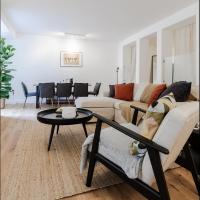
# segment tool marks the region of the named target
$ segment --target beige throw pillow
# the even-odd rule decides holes
[[[144,103],[148,103],[151,97],[152,93],[156,88],[158,85],[159,84],[148,84],[145,88],[140,98],[140,101]]]

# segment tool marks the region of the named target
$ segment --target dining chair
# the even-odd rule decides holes
[[[23,106],[24,108],[28,97],[31,97],[36,96],[36,92],[29,92],[27,88],[27,87],[24,82],[21,82],[22,87],[25,98],[24,105]]]
[[[55,94],[55,83],[53,82],[49,82],[51,83],[39,83],[39,96],[41,99],[41,101],[40,106],[42,103],[43,98],[50,99],[53,107],[53,101]]]
[[[70,83],[57,83],[57,90],[56,94],[58,102],[58,104],[59,106],[60,98],[65,97],[63,98],[67,98],[66,99],[70,105],[69,98],[71,96],[72,92],[72,84]]]
[[[99,90],[100,90],[101,83],[96,83],[93,91],[87,93],[90,95],[98,96],[97,95],[99,94]]]
[[[74,89],[73,94],[74,98],[81,97],[87,97],[88,95],[88,83],[75,83],[74,85]]]

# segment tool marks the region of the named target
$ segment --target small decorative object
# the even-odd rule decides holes
[[[0,67],[1,73],[0,71],[1,77],[0,86],[1,84],[0,91],[0,99],[1,105],[0,103],[1,109],[5,107],[5,99],[8,99],[11,91],[12,93],[13,91],[13,90],[11,86],[11,81],[13,77],[11,74],[12,70],[13,72],[14,70],[9,68],[9,65],[13,63],[10,60],[10,59],[14,54],[15,48],[11,45],[6,44],[6,42],[4,38],[0,38]]]
[[[61,51],[60,58],[60,63],[61,67],[78,67],[82,65],[82,53],[80,52],[71,52]]]
[[[62,107],[62,117],[67,119],[68,117],[68,119],[71,118],[75,118],[76,116],[76,107]]]
[[[117,85],[118,83],[118,77],[119,67],[116,68],[117,78]]]

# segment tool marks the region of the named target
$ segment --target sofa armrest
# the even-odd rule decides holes
[[[103,94],[104,97],[111,97],[109,95],[109,91],[104,91]]]
[[[168,149],[165,148],[156,143],[151,140],[150,140],[139,134],[125,127],[120,125],[117,123],[105,118],[105,117],[102,116],[95,113],[92,115],[98,119],[97,122],[98,132],[96,129],[95,133],[96,137],[100,138],[99,137],[101,128],[100,128],[102,123],[103,122],[119,131],[128,136],[140,142],[145,145],[146,145],[147,148],[150,148],[162,153],[166,154],[170,154],[169,153]]]

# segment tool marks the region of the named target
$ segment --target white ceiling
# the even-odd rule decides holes
[[[77,34],[88,34],[88,37],[100,40],[121,40],[158,21],[174,13],[179,10],[188,6],[198,1],[199,0],[2,0],[2,8],[8,20],[15,30],[20,33],[35,34],[55,34],[61,32],[67,32]]]

